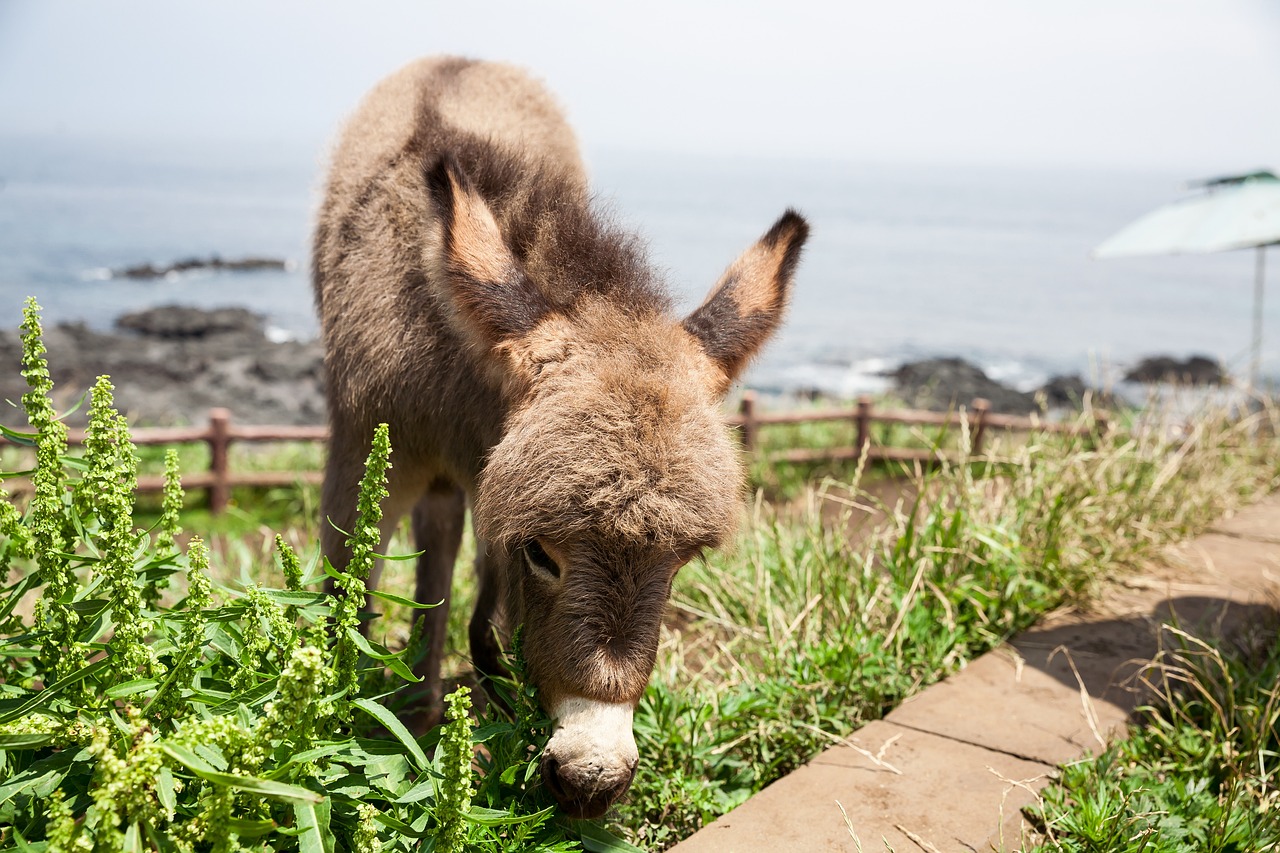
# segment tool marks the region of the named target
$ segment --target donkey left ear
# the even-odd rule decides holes
[[[452,323],[457,331],[481,353],[491,353],[514,340],[528,334],[552,309],[546,297],[529,279],[506,243],[488,205],[453,157],[447,155],[426,172],[426,182],[441,224],[439,246],[429,245],[427,261],[437,272],[437,279],[443,283]]]
[[[793,210],[788,210],[761,239],[728,268],[701,306],[683,321],[683,328],[697,338],[708,355],[724,372],[727,384],[733,381],[780,324],[788,301],[791,282],[809,231],[807,222]]]

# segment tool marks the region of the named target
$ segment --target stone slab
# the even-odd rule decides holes
[[[1256,503],[1239,509],[1210,528],[1210,532],[1214,532],[1262,541],[1280,544],[1280,494],[1273,494]]]
[[[1099,748],[1099,737],[1123,728],[1133,704],[1129,694],[1110,690],[1112,674],[1122,671],[1128,655],[1111,653],[1104,656],[1073,656],[1077,669],[1090,676],[1084,683],[1095,685],[1095,692],[1083,694],[1072,673],[1068,649],[1054,653],[1046,645],[1029,644],[1025,649],[1005,647],[976,660],[964,670],[908,700],[886,717],[892,723],[1054,766],[1077,757],[1083,750]],[[1116,624],[1109,629],[1118,634],[1137,633],[1136,628]]]
[[[890,744],[878,760],[841,744],[833,747],[675,847],[681,853],[776,853],[782,851],[916,850],[921,841],[943,851],[977,849],[987,841],[1001,814],[1013,815],[1034,800],[1034,792],[1047,783],[1051,767],[878,720],[859,730],[849,741],[874,756],[886,743]]]
[[[1280,582],[1280,544],[1264,542],[1221,533],[1209,533],[1167,549],[1167,559],[1188,572],[1187,584],[1176,587],[1174,591],[1179,597],[1203,594],[1228,597],[1235,601],[1256,602],[1273,596],[1276,585]],[[1204,590],[1196,589],[1197,585],[1203,585]],[[1280,509],[1276,518],[1280,522]]]

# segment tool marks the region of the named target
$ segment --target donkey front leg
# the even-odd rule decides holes
[[[502,631],[503,575],[494,555],[490,554],[488,544],[477,536],[475,567],[478,585],[476,604],[469,626],[469,638],[473,663],[478,675],[507,675],[506,670],[501,661],[502,642],[507,638],[498,636]]]
[[[422,552],[418,559],[415,598],[419,603],[439,605],[424,611],[425,640],[424,655],[414,666],[414,673],[423,679],[425,714],[432,725],[440,719],[443,695],[440,673],[446,638],[452,575],[462,536],[466,503],[464,491],[447,480],[437,480],[430,485],[413,509],[411,519],[416,548]]]

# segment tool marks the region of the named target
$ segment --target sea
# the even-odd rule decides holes
[[[1209,355],[1243,378],[1250,361],[1254,252],[1106,260],[1091,259],[1090,250],[1139,214],[1185,194],[1188,175],[1138,171],[901,164],[587,151],[596,192],[623,222],[641,233],[685,311],[696,306],[724,268],[791,206],[812,224],[786,325],[751,368],[744,384],[771,393],[821,393],[842,397],[884,390],[887,372],[907,361],[954,355],[978,364],[993,378],[1026,391],[1057,375],[1078,374],[1097,386],[1114,387],[1125,370],[1147,355]],[[0,135],[0,325],[17,327],[25,297],[36,296],[46,322],[81,322],[106,330],[123,313],[158,305],[243,306],[266,315],[272,337],[305,339],[318,334],[308,275],[309,239],[326,157],[324,142],[114,141],[75,137],[28,138]],[[228,260],[260,255],[287,260],[284,271],[192,272],[143,281],[112,276],[118,268],[215,256]],[[1280,298],[1265,305],[1262,376],[1280,377]]]

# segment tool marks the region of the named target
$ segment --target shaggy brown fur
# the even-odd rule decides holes
[[[349,557],[341,532],[354,521],[356,488],[375,424],[388,422],[394,447],[385,528],[411,511],[420,549],[418,600],[446,599],[465,508],[464,494],[473,501],[481,592],[470,630],[474,663],[485,672],[498,668],[495,627],[524,622],[527,665],[548,709],[565,698],[635,704],[652,670],[662,614],[676,570],[701,550],[723,542],[739,510],[742,476],[738,450],[723,425],[719,405],[725,390],[781,320],[807,224],[790,211],[730,268],[702,306],[682,321],[670,315],[670,300],[634,237],[619,230],[592,205],[574,138],[551,97],[525,74],[503,65],[439,57],[411,64],[375,88],[352,118],[335,153],[315,236],[314,283],[325,339],[332,440],[322,499],[325,553],[338,565]],[[422,674],[438,703],[445,607],[428,611],[430,643]],[[570,810],[593,814],[621,792],[582,792]],[[573,801],[575,779],[559,779],[552,789]]]

